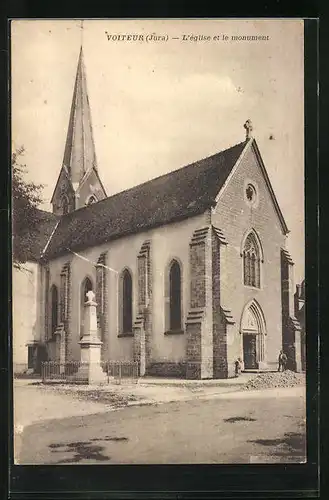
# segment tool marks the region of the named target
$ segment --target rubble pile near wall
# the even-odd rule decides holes
[[[247,382],[247,383],[244,387],[245,390],[252,390],[272,388],[281,388],[299,386],[305,384],[305,374],[301,373],[297,373],[287,370],[283,372],[271,372],[261,373]]]

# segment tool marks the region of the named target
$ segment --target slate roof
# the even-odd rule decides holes
[[[59,217],[49,212],[38,209],[36,209],[35,217],[38,222],[35,229],[32,231],[27,231],[23,234],[13,234],[14,238],[19,238],[21,246],[26,249],[26,256],[28,261],[37,261],[42,257],[42,253],[54,230],[59,220]]]
[[[53,258],[65,253],[69,250],[76,250],[97,245],[130,234],[187,218],[202,213],[213,204],[217,195],[241,154],[246,145],[246,140],[228,149],[169,173],[109,197],[99,202],[72,212],[62,217],[44,255],[46,259]]]

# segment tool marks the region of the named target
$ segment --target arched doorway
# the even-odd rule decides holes
[[[241,319],[242,349],[242,356],[244,363],[244,369],[262,369],[266,368],[266,325],[263,313],[258,303],[254,299],[244,307]]]

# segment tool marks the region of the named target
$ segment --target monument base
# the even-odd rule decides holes
[[[102,343],[96,335],[85,335],[79,343],[81,347],[81,364],[77,373],[73,376],[73,380],[77,382],[89,384],[107,384],[107,376],[102,369],[100,359],[100,354]]]
[[[98,385],[107,384],[108,379],[106,373],[104,373],[100,365],[96,364],[83,363],[81,364],[77,373],[73,375],[71,379],[73,382],[77,382],[89,385]]]

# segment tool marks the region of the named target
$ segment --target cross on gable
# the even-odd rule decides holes
[[[250,119],[249,119],[245,122],[244,127],[246,131],[246,139],[248,139],[252,137],[252,133],[253,127],[252,123]]]

